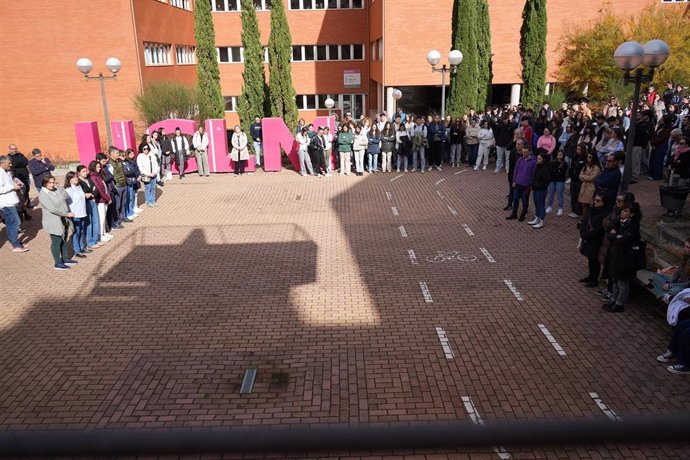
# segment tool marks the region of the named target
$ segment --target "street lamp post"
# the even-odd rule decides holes
[[[104,81],[107,79],[111,79],[115,80],[117,77],[117,73],[121,68],[121,62],[118,58],[112,57],[106,60],[106,68],[113,74],[110,76],[105,76],[101,73],[94,77],[88,75],[93,68],[93,64],[91,60],[87,58],[82,58],[78,59],[76,66],[79,71],[84,74],[85,80],[98,79],[100,83],[102,102],[105,120],[108,141],[108,145],[112,146],[112,137],[109,119]]]
[[[634,41],[629,41],[622,44],[615,50],[614,57],[615,64],[624,72],[624,84],[635,84],[629,133],[626,146],[624,171],[621,184],[620,191],[627,191],[630,182],[632,169],[632,154],[637,122],[637,114],[639,102],[641,84],[652,81],[655,69],[665,63],[670,53],[668,45],[663,40],[652,40],[643,45]],[[649,69],[646,73],[642,65]]]
[[[442,92],[441,115],[441,119],[445,118],[445,86],[446,88],[445,77],[447,72],[455,73],[457,70],[457,66],[463,61],[463,55],[461,51],[457,50],[451,50],[448,56],[450,66],[443,65],[440,69],[436,67],[439,63],[441,59],[441,53],[436,50],[431,50],[427,55],[427,61],[432,67],[432,72],[438,72],[442,73]]]
[[[335,105],[335,101],[330,97],[328,97],[324,102],[324,103],[326,107],[329,111],[329,118],[332,117],[332,110]]]

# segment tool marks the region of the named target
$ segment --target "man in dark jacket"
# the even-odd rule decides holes
[[[635,138],[633,142],[631,176],[631,184],[637,181],[641,172],[642,163],[648,163],[647,155],[650,138],[653,132],[653,127],[650,121],[650,113],[647,111],[637,112],[637,121],[636,125]],[[629,137],[629,130],[626,136]]]
[[[524,142],[522,139],[518,139],[514,144],[511,150],[509,150],[509,155],[507,168],[507,175],[509,186],[508,202],[504,210],[509,210],[512,208],[515,191],[515,189],[513,185],[514,181],[515,168],[518,157],[522,156],[522,151],[524,147]]]
[[[55,168],[49,159],[43,156],[41,150],[36,148],[32,152],[33,159],[29,160],[28,167],[33,177],[34,184],[38,192],[40,192],[42,185],[42,181],[45,176],[50,174]]]
[[[29,162],[27,158],[20,152],[15,144],[10,144],[8,148],[9,149],[8,156],[12,166],[13,176],[21,181],[24,185],[22,192],[24,208],[24,218],[30,221],[31,217],[26,210],[28,208],[32,208],[29,197],[29,191],[30,183],[28,166]]]
[[[602,193],[606,195],[608,203],[614,203],[617,195],[622,177],[619,167],[619,163],[613,154],[611,154],[606,157],[606,162],[605,167],[600,175],[595,179],[594,184],[596,187],[595,193]]]
[[[506,172],[509,172],[509,167],[506,148],[513,138],[514,126],[510,121],[508,115],[504,114],[499,122],[494,125],[493,128],[497,154],[496,165],[494,173],[499,173],[505,164]]]
[[[109,162],[113,169],[114,183],[114,192],[112,195],[113,201],[115,204],[115,213],[117,220],[113,225],[114,229],[123,228],[122,222],[133,222],[126,215],[127,182],[122,161],[120,157],[121,153],[119,149],[112,147],[110,149],[110,158]]]
[[[259,167],[261,164],[262,142],[262,131],[261,118],[257,116],[254,118],[254,122],[250,126],[250,134],[253,142],[253,146],[255,154],[256,163],[256,167]]]
[[[442,164],[442,147],[446,137],[446,130],[444,124],[443,124],[439,115],[434,115],[433,122],[428,125],[428,137],[430,154],[429,163],[429,171],[431,171],[434,165],[440,172]]]

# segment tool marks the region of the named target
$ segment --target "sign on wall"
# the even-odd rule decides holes
[[[344,70],[344,88],[361,88],[361,72],[358,70]]]

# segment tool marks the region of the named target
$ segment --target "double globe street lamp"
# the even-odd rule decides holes
[[[439,63],[441,59],[441,53],[436,50],[430,50],[427,55],[427,61],[432,67],[432,72],[438,72],[442,73],[442,90],[441,113],[441,119],[445,118],[445,101],[446,103],[445,91],[446,87],[445,78],[447,72],[455,73],[457,70],[457,66],[463,61],[463,55],[461,51],[457,50],[451,50],[448,55],[449,65],[443,64],[443,66],[439,68],[436,67]]]
[[[99,79],[100,84],[103,108],[105,120],[108,141],[108,145],[112,146],[112,137],[109,119],[106,96],[105,89],[104,80],[109,79],[115,80],[122,65],[120,59],[113,57],[111,57],[106,60],[106,68],[113,74],[110,76],[104,76],[103,73],[99,73],[98,76],[91,76],[87,75],[93,70],[93,64],[91,60],[87,58],[81,58],[77,60],[76,65],[77,69],[82,73],[83,73],[86,80]]]
[[[624,172],[621,184],[621,191],[627,191],[631,176],[633,147],[635,136],[641,84],[653,81],[655,69],[665,63],[670,53],[669,46],[662,40],[656,39],[647,42],[644,46],[635,41],[629,41],[619,45],[614,54],[614,62],[621,70],[625,71],[624,80],[625,84],[633,83],[635,85],[630,127],[626,147]]]

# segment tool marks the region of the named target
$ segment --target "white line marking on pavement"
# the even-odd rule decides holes
[[[516,288],[510,280],[504,279],[504,282],[506,285],[517,299],[519,301],[523,301],[524,299]]]
[[[430,291],[426,282],[419,282],[420,287],[424,298],[426,303],[433,303],[433,300]]]
[[[442,179],[441,179],[434,184],[437,185],[438,185],[447,179],[444,178]]]
[[[446,358],[449,359],[454,359],[454,354],[451,347],[445,331],[440,327],[436,327],[436,332],[437,334]]]
[[[470,236],[476,236],[467,224],[462,224],[462,226],[468,234]]]
[[[436,191],[438,195],[441,199],[444,199],[444,197],[440,191],[439,190]]]
[[[391,192],[385,192],[387,200],[391,201],[392,200],[392,196]]]
[[[389,180],[392,182],[400,178],[401,177],[403,177],[403,174],[401,174]]]
[[[470,396],[463,396],[462,398],[463,404],[469,416],[471,421],[475,424],[484,427],[485,423],[481,416],[478,412]],[[504,448],[500,446],[492,446],[492,448],[499,458],[503,460],[511,459],[512,458],[508,451]]]
[[[467,169],[464,169],[455,173],[453,174],[457,175],[463,173],[467,171]]]
[[[490,263],[494,263],[496,262],[494,258],[491,255],[486,248],[480,248],[480,250],[486,258]]]
[[[392,212],[394,216],[399,216],[399,212],[397,208],[398,207],[391,207]]]
[[[619,416],[612,410],[605,405],[597,393],[593,392],[588,394],[594,401],[597,405],[608,418],[613,421],[620,421],[621,417]]]
[[[404,226],[400,226],[399,229],[401,236],[401,237],[406,238],[408,237],[408,235]]]
[[[409,249],[408,251],[408,255],[413,265],[417,265],[418,264],[416,255],[414,250],[413,249]]]
[[[454,215],[458,215],[458,212],[453,208],[449,205],[447,205],[447,207],[453,216]]]
[[[543,324],[538,324],[538,326],[543,334],[544,334],[553,347],[558,353],[560,355],[565,357],[566,353],[550,332]]]

